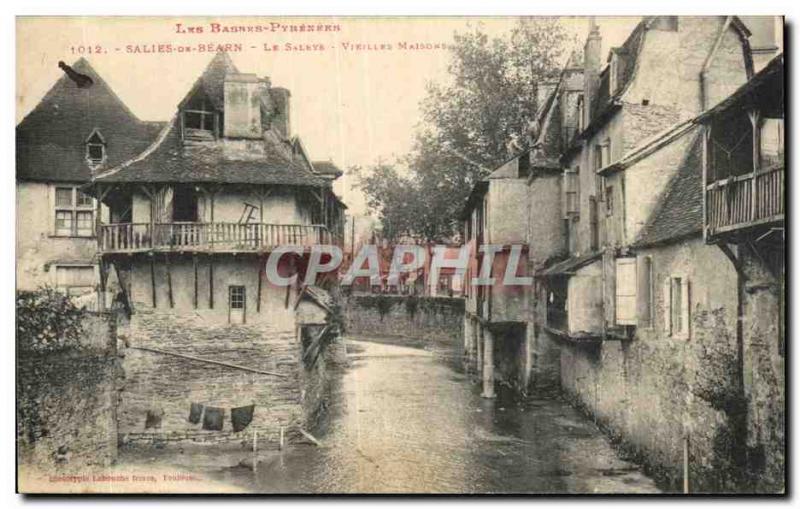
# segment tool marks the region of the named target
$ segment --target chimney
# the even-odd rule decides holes
[[[224,136],[230,138],[245,138],[256,139],[260,138],[262,133],[261,122],[261,97],[266,87],[265,83],[253,74],[227,74],[224,83]]]
[[[588,126],[591,120],[591,113],[596,95],[599,82],[599,74],[601,66],[601,57],[602,41],[598,27],[595,21],[595,16],[589,17],[589,32],[584,49],[584,125]]]
[[[290,101],[291,94],[288,89],[280,87],[274,87],[270,89],[270,94],[275,105],[275,114],[272,120],[272,125],[277,132],[287,139],[291,136]]]

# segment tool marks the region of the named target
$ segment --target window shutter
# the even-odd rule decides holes
[[[637,325],[640,327],[652,327],[652,322],[651,297],[652,291],[652,258],[649,256],[642,256],[639,260],[637,275]]]
[[[683,328],[682,332],[688,337],[691,329],[690,314],[690,284],[687,277],[683,277],[681,280],[682,290],[681,312]]]
[[[636,258],[632,257],[616,259],[615,307],[615,320],[617,325],[636,325],[637,281]]]
[[[55,235],[56,231],[55,222],[55,186],[51,184],[47,186],[48,199],[49,207],[49,231],[50,235]]]
[[[665,277],[663,283],[663,308],[664,330],[670,336],[672,332],[671,325],[671,277]]]

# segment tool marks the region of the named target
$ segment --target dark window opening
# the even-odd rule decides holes
[[[548,281],[546,289],[547,294],[546,299],[547,314],[546,315],[546,324],[548,328],[564,332],[568,331],[567,292],[567,278],[562,276],[555,276]]]
[[[199,95],[187,102],[182,111],[182,119],[183,133],[185,138],[194,139],[214,139],[218,134],[220,126],[218,125],[219,121],[217,113],[204,96]]]
[[[730,177],[753,173],[753,132],[750,118],[746,114],[738,113],[730,115],[715,122],[709,142],[708,152],[709,158],[709,181],[726,179]]]
[[[178,186],[174,189],[173,200],[173,222],[198,222],[198,193],[192,186]]]
[[[92,164],[101,164],[105,158],[105,143],[103,139],[96,130],[86,142],[86,159]]]

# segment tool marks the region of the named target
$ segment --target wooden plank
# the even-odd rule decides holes
[[[209,309],[214,309],[214,295],[213,272],[213,256],[209,256]]]
[[[257,260],[258,260],[258,275],[257,290],[256,311],[260,313],[261,308],[262,286],[262,282],[265,263],[264,257],[259,256]]]
[[[260,370],[225,362],[217,361],[180,353],[146,347],[132,346],[130,348],[165,355],[169,355],[194,361],[222,366],[254,373],[280,377],[285,378],[289,375],[270,371]]]
[[[157,308],[156,286],[154,262],[154,257],[151,253],[150,258],[150,264],[151,286],[151,290],[152,304],[153,308]]]
[[[196,310],[198,307],[198,272],[197,257],[196,255],[192,255],[193,270],[194,278],[193,306]]]

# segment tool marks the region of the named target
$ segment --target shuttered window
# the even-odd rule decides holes
[[[631,257],[627,258],[617,258],[616,263],[615,294],[615,320],[617,325],[636,325],[637,321],[637,287],[636,258]]]
[[[564,191],[565,217],[571,217],[579,215],[579,173],[577,169],[572,170],[568,170],[564,172]]]
[[[689,337],[691,325],[690,306],[690,285],[688,280],[685,276],[679,275],[674,275],[664,279],[663,287],[664,317],[664,327],[666,333],[675,337]]]

